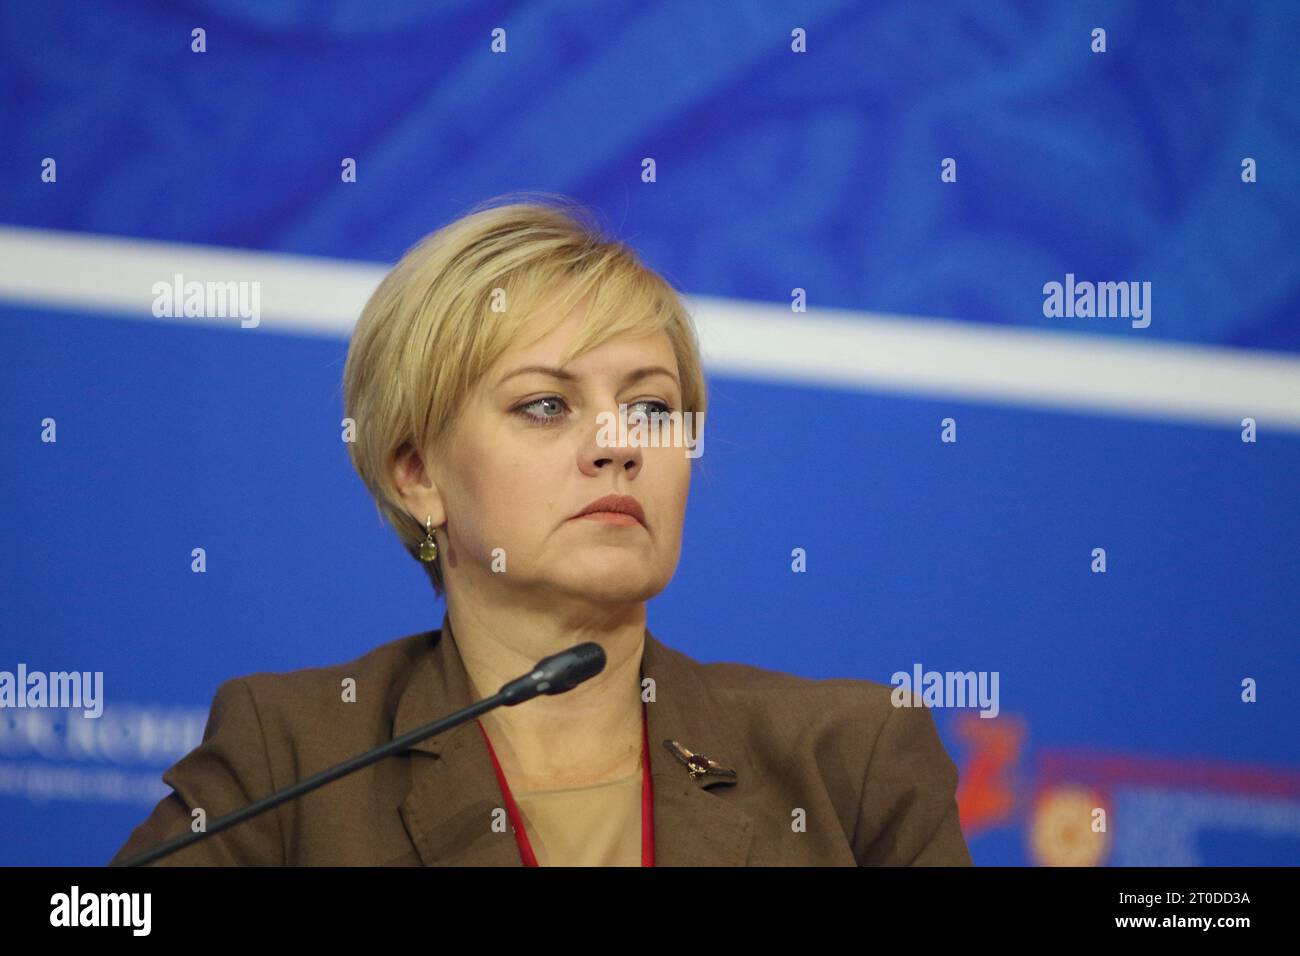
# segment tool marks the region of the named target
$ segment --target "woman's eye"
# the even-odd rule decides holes
[[[564,411],[568,408],[567,403],[559,396],[545,396],[516,407],[515,412],[532,422],[545,426],[561,422],[565,417]],[[652,414],[663,414],[673,411],[666,402],[658,400],[643,400],[629,404],[628,409],[629,420],[644,418],[649,421]],[[642,411],[642,406],[648,407]],[[531,411],[536,408],[537,412]]]
[[[642,417],[649,420],[651,415],[656,413],[660,414],[664,414],[668,413],[672,410],[668,404],[662,401],[656,400],[643,400],[631,404],[629,407],[629,419],[636,417]],[[637,411],[638,406],[653,406],[648,411],[640,412]]]
[[[562,413],[550,414],[534,414],[528,410],[535,407],[548,405],[553,408],[557,406],[568,407],[563,399],[556,396],[547,396],[529,402],[516,408],[516,412],[537,423],[547,426],[553,422],[559,422],[563,417]]]

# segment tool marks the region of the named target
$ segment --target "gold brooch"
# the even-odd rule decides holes
[[[737,774],[734,769],[722,767],[710,758],[702,754],[696,754],[685,748],[677,740],[664,740],[664,746],[687,766],[691,780],[707,774],[725,777],[736,778]]]

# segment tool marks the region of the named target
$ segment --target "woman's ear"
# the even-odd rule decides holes
[[[401,496],[407,511],[423,526],[426,517],[431,515],[435,527],[445,524],[446,516],[441,493],[429,470],[412,444],[408,441],[395,453],[392,468],[393,481]]]

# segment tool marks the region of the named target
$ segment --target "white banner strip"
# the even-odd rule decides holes
[[[827,310],[793,315],[786,306],[697,298],[697,325],[710,369],[727,375],[837,388],[911,394],[1216,425],[1239,428],[1243,418],[1254,418],[1259,426],[1300,430],[1300,357],[1280,352],[1148,340],[1142,330],[1093,334],[992,326],[986,324]]]
[[[165,323],[217,325],[248,333],[260,331],[347,337],[368,297],[388,270],[380,264],[76,233],[1,227],[0,232],[0,294],[2,298],[55,307],[70,307]],[[255,328],[242,328],[240,318],[154,316],[155,283],[174,284],[177,274],[186,282],[257,282],[261,320]]]
[[[707,367],[718,374],[813,387],[902,394],[1238,427],[1243,418],[1253,417],[1261,427],[1300,430],[1300,357],[1285,353],[1157,341],[1119,319],[1095,319],[1096,323],[1120,323],[1121,332],[1097,335],[823,309],[795,314],[785,305],[691,296]],[[363,305],[390,266],[371,263],[13,227],[0,227],[0,298],[50,307],[79,309],[176,324],[217,324],[248,335],[263,331],[347,338]],[[240,318],[154,317],[155,283],[174,284],[177,274],[186,282],[258,282],[261,319],[257,327],[241,328]]]

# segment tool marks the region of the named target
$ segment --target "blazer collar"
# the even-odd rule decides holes
[[[653,678],[654,699],[646,703],[653,794],[656,866],[745,866],[753,835],[753,820],[734,799],[753,772],[749,756],[726,713],[701,681],[698,663],[657,640],[647,628],[641,667],[642,679]],[[490,827],[493,812],[504,805],[486,745],[476,721],[470,721],[409,747],[410,787],[400,806],[401,818],[424,865],[465,866],[522,866],[514,834]],[[449,617],[445,612],[441,630],[428,632],[396,707],[392,733],[394,738],[472,704],[476,698],[450,627]],[[691,778],[689,768],[664,743],[671,740],[737,773],[735,778],[706,774]]]

